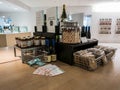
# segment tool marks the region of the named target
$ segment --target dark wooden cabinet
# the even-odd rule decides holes
[[[85,43],[73,44],[69,44],[60,42],[56,44],[56,49],[57,59],[66,63],[72,65],[74,64],[73,57],[73,53],[77,51],[82,50],[93,47],[94,46],[98,45],[98,40],[93,40]]]

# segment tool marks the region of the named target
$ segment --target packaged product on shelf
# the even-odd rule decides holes
[[[57,54],[52,54],[51,57],[51,61],[56,61],[57,60],[56,55]]]
[[[40,38],[41,37],[38,36],[34,37],[34,44],[35,46],[39,46],[40,44]]]
[[[63,25],[64,26],[60,28],[62,28],[62,42],[67,43],[80,43],[80,29],[77,25],[77,22],[64,22]]]
[[[33,37],[28,36],[27,39],[27,46],[29,47],[33,46]]]
[[[45,45],[45,37],[41,37],[41,45]]]
[[[20,45],[22,48],[27,47],[27,41],[26,37],[24,37],[19,40],[21,41]]]

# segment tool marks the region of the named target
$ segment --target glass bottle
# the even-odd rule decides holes
[[[61,17],[61,22],[65,21],[63,20],[67,18],[66,9],[65,8],[65,4],[63,4],[63,9]]]

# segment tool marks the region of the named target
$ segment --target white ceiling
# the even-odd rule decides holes
[[[116,2],[120,1],[120,0],[0,0],[1,3],[2,1],[2,4],[0,4],[0,12],[12,12],[23,11],[27,11],[25,10],[29,11],[31,7],[32,8],[35,8],[38,7],[36,8],[40,7],[38,8],[42,7],[40,8],[46,7],[61,6],[64,4],[66,4],[68,6],[90,6],[97,3],[104,2]],[[18,9],[15,9],[16,8]]]
[[[66,4],[68,6],[88,6],[92,5],[96,3],[105,2],[118,1],[120,1],[120,0],[18,0],[20,1],[27,5],[31,7],[42,7],[47,6],[45,7],[50,6],[48,7],[57,6],[63,6],[61,5]]]
[[[22,3],[18,0],[0,0],[0,12],[22,12],[30,10],[30,7],[23,3]]]

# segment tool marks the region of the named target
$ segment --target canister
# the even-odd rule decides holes
[[[38,36],[36,37],[34,37],[34,44],[35,46],[39,46],[40,44],[40,37]]]
[[[27,39],[27,46],[29,47],[33,46],[33,37],[28,36]]]
[[[23,49],[23,47],[27,47],[27,40],[24,36],[22,39],[21,37],[21,41],[20,45]]]
[[[45,37],[41,37],[41,45],[45,45]]]
[[[44,56],[44,61],[47,62],[51,62],[51,55],[46,55],[48,56]]]
[[[54,55],[51,55],[51,61],[56,61],[56,54],[52,54]]]

